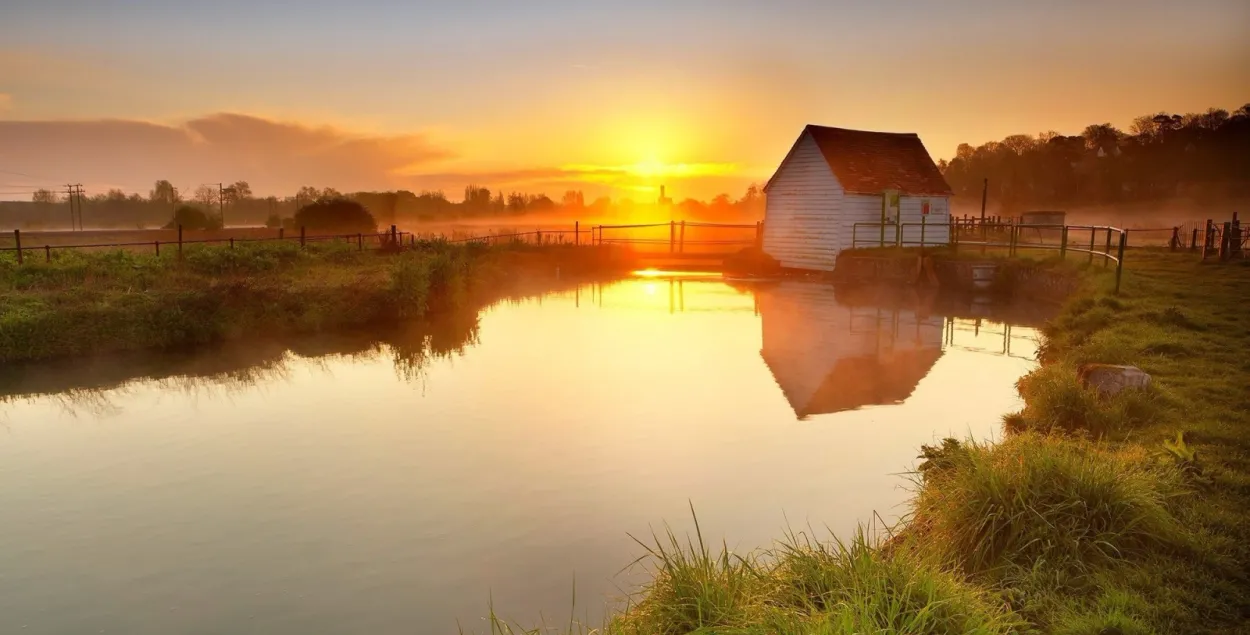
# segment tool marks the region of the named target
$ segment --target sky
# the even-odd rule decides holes
[[[919,134],[934,158],[951,158],[957,145],[1049,130],[1076,135],[1087,123],[1110,122],[1123,128],[1142,113],[1236,109],[1250,100],[1250,3],[1244,0],[1024,2],[958,0],[853,2],[792,0],[474,1],[243,2],[6,0],[0,19],[0,199],[24,199],[33,187],[82,182],[89,193],[115,187],[145,193],[156,179],[169,179],[186,193],[199,184],[247,180],[258,195],[289,194],[302,185],[351,190],[443,190],[455,201],[469,182],[500,190],[558,195],[567,190],[650,201],[661,184],[677,199],[741,193],[749,183],[766,181],[806,123]]]

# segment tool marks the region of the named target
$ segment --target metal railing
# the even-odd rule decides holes
[[[1082,225],[1042,225],[1011,222],[975,224],[922,223],[878,223],[868,222],[854,223],[852,227],[852,247],[947,247],[956,252],[962,249],[979,247],[984,254],[988,248],[1006,249],[1009,257],[1015,257],[1021,249],[1058,251],[1061,259],[1066,259],[1068,253],[1087,254],[1091,264],[1096,256],[1101,259],[1104,268],[1110,262],[1116,263],[1115,290],[1119,291],[1122,276],[1124,253],[1128,240],[1129,230],[1110,226]],[[860,228],[871,228],[876,236],[872,239],[860,238]],[[1089,239],[1087,248],[1084,239],[1087,231]],[[913,230],[909,239],[908,228]]]

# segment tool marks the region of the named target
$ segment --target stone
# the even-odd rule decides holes
[[[1127,365],[1095,364],[1083,364],[1078,369],[1077,373],[1080,384],[1087,388],[1093,387],[1101,397],[1111,397],[1127,389],[1144,389],[1148,387],[1151,381],[1151,376],[1135,366]]]

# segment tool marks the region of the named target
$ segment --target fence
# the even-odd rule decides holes
[[[402,248],[407,242],[411,247],[419,240],[441,241],[450,244],[513,244],[599,246],[618,246],[645,253],[724,255],[738,248],[759,244],[762,233],[762,223],[746,224],[725,224],[682,221],[671,221],[667,223],[583,226],[575,221],[571,230],[553,229],[460,236],[451,236],[397,231],[396,226],[391,226],[389,232],[322,235],[309,235],[302,226],[298,236],[287,236],[284,229],[277,229],[277,236],[220,237],[193,239],[184,238],[183,228],[177,227],[176,239],[58,244],[47,241],[40,245],[24,244],[21,230],[13,230],[13,247],[0,247],[0,252],[16,252],[18,263],[22,264],[32,254],[42,251],[46,260],[51,261],[53,251],[75,249],[151,249],[159,256],[162,247],[175,249],[181,255],[184,245],[228,244],[231,249],[238,243],[255,243],[285,241],[298,241],[302,247],[310,242],[354,241],[362,251],[367,243],[385,247]],[[173,233],[173,229],[159,234]]]
[[[1005,249],[1012,258],[1021,250],[1058,250],[1061,259],[1066,259],[1068,253],[1087,254],[1091,264],[1097,256],[1105,267],[1110,261],[1116,263],[1115,288],[1118,293],[1122,275],[1124,252],[1127,245],[1129,230],[1109,226],[1024,224],[1010,220],[1006,223],[984,222],[966,223],[953,220],[949,223],[855,223],[852,227],[852,247],[869,246],[918,246],[922,248],[942,246],[957,251],[962,248],[979,247],[984,254],[988,248]],[[860,238],[860,228],[869,228],[876,235],[875,239]],[[945,230],[942,235],[934,235],[933,230]],[[1084,246],[1086,231],[1089,237],[1088,247]]]
[[[185,245],[228,245],[232,250],[236,244],[279,242],[298,242],[302,248],[311,242],[354,242],[359,250],[363,251],[367,240],[371,246],[376,241],[379,248],[401,248],[406,238],[410,243],[415,241],[414,235],[408,232],[400,232],[392,225],[389,232],[322,235],[308,235],[302,226],[298,236],[285,236],[285,229],[277,229],[278,235],[269,237],[230,237],[199,239],[184,239],[183,227],[178,226],[176,240],[166,240],[86,243],[53,245],[49,243],[35,246],[23,245],[22,230],[13,230],[14,247],[0,247],[0,252],[15,252],[18,265],[23,264],[30,253],[42,253],[46,262],[51,262],[53,251],[80,249],[151,249],[160,257],[162,247],[175,249],[177,254],[181,257]]]

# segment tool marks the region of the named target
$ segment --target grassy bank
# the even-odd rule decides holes
[[[643,541],[653,580],[601,630],[612,633],[933,633],[1021,633],[1110,634],[1250,632],[1250,361],[1250,267],[1203,265],[1187,254],[1132,252],[1120,295],[1110,294],[1112,276],[1098,267],[1078,272],[1085,283],[1048,327],[1042,367],[1019,383],[1027,406],[1021,413],[1005,413],[1006,437],[994,444],[952,440],[922,450],[910,516],[893,533],[861,535],[845,542],[796,532],[769,549],[745,555],[666,534]],[[1083,362],[1133,363],[1154,376],[1152,388],[1103,400],[1078,385],[1075,368]],[[524,631],[492,619],[493,632]]]
[[[59,252],[50,262],[31,261],[19,266],[11,254],[0,254],[0,363],[152,348],[169,348],[257,337],[269,337],[381,325],[411,319],[440,308],[455,307],[533,272],[549,273],[560,267],[567,274],[601,271],[611,266],[595,248],[457,245],[434,242],[396,253],[358,250],[353,244],[310,244],[305,250],[292,243],[245,243],[234,249],[215,246],[188,248],[182,260],[170,252],[159,256],[122,251],[102,253]]]

